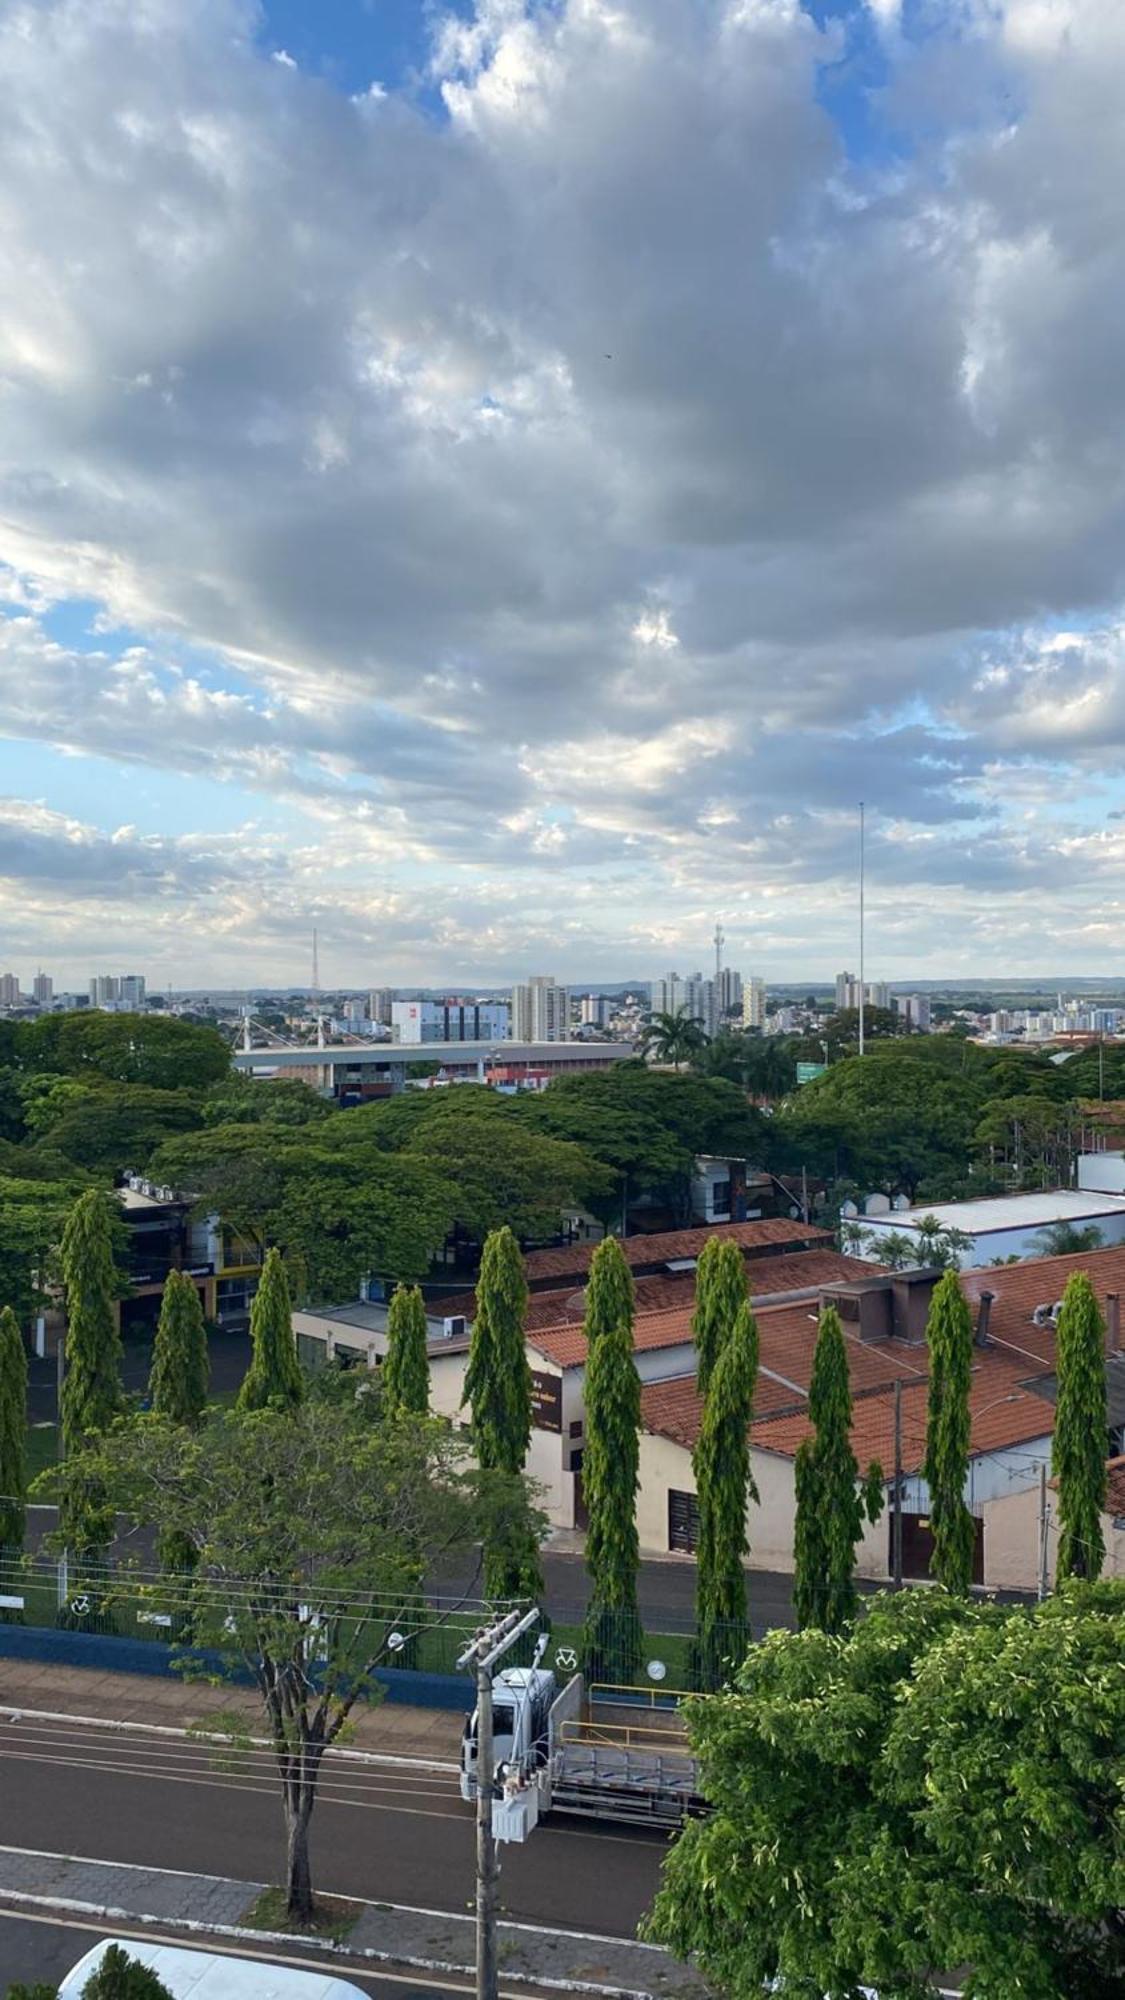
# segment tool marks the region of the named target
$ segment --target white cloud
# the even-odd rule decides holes
[[[287,820],[293,922],[329,892],[345,938],[364,867],[419,898],[419,915],[383,936],[403,975],[462,950],[465,972],[566,934],[577,971],[666,945],[674,898],[687,941],[721,895],[746,944],[797,969],[837,954],[854,798],[878,800],[889,938],[904,970],[952,949],[953,925],[933,934],[930,884],[988,912],[959,942],[1008,964],[1008,919],[1034,879],[1035,922],[1014,924],[1013,949],[1075,954],[1074,866],[1112,872],[1119,856],[1096,827],[1120,778],[1125,475],[1115,441],[1125,415],[1117,330],[1125,297],[1125,153],[1116,101],[1125,24],[1110,0],[963,0],[918,41],[889,0],[867,0],[884,32],[888,113],[909,140],[894,162],[849,157],[819,98],[820,65],[844,45],[793,0],[486,0],[439,32],[431,78],[449,110],[445,122],[384,83],[350,101],[255,42],[256,14],[244,0],[20,0],[0,23],[0,547],[14,619],[0,629],[0,730],[137,771],[217,778]],[[141,867],[158,811],[109,798],[88,841],[44,832],[51,853],[134,853],[137,893],[162,908],[158,874]],[[40,618],[68,596],[92,601],[132,635],[91,655],[50,644]],[[1045,821],[1029,828],[1014,797],[1051,767]],[[252,902],[240,906],[250,954],[282,948]],[[593,900],[600,920],[574,940],[565,923]],[[1061,766],[1084,781],[1062,801]]]

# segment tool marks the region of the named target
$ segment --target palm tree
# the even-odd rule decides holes
[[[641,1036],[641,1048],[644,1055],[654,1054],[658,1061],[672,1064],[677,1071],[707,1044],[708,1038],[698,1017],[689,1016],[683,1008],[670,1012],[656,1012],[647,1016]]]
[[[1065,1221],[1058,1221],[1037,1232],[1033,1240],[1038,1254],[1044,1256],[1057,1256],[1077,1254],[1102,1248],[1105,1240],[1101,1229],[1095,1224],[1081,1226]]]

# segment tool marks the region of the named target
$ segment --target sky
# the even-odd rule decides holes
[[[1125,7],[1104,0],[460,0],[0,0],[0,968],[83,988],[93,971],[143,970],[153,987],[307,981],[316,927],[322,983],[492,985],[538,972],[577,982],[696,970],[720,919],[731,963],[770,979],[822,978],[856,962],[857,802],[866,801],[870,978],[1121,974],[1125,907],[1125,195]]]

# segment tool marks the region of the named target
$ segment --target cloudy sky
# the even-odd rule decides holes
[[[315,924],[324,983],[495,982],[543,969],[575,980],[695,969],[721,917],[735,963],[780,979],[829,974],[855,958],[856,801],[868,803],[871,974],[1121,973],[1125,930],[1125,119],[1125,6],[1102,0],[463,0],[457,11],[396,0],[0,0],[0,967],[83,984],[93,969],[139,969],[156,985],[307,979]]]

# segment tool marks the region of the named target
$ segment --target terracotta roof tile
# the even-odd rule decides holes
[[[632,1268],[697,1257],[711,1236],[736,1243],[750,1256],[779,1247],[811,1245],[832,1247],[832,1232],[820,1227],[783,1218],[758,1218],[747,1222],[635,1235],[620,1239],[621,1247]],[[588,1269],[596,1244],[585,1242],[527,1253],[524,1262],[529,1283],[552,1278],[583,1277]]]
[[[702,1410],[702,1403],[694,1375],[688,1375],[642,1386],[642,1426],[648,1431],[669,1437],[691,1450],[698,1436]],[[760,1376],[754,1405],[758,1414],[764,1416],[776,1414],[791,1407],[794,1400],[793,1392],[766,1377]]]
[[[1105,1512],[1114,1519],[1125,1518],[1125,1455],[1110,1460],[1107,1473],[1107,1498]]]

